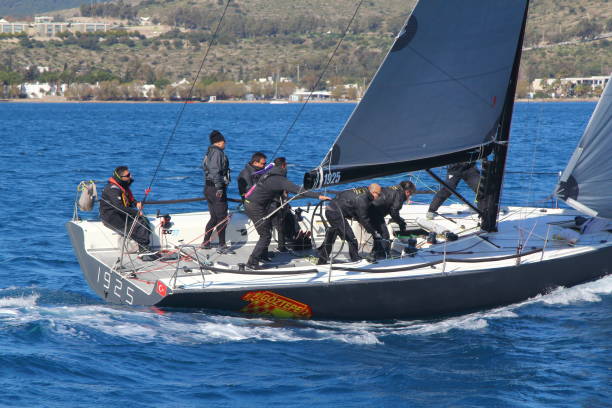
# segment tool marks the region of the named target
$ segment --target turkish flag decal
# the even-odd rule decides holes
[[[156,291],[160,296],[165,297],[167,294],[167,287],[163,282],[159,281],[157,281],[156,286]]]

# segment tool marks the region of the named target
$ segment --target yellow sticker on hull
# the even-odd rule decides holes
[[[275,293],[270,291],[254,291],[245,294],[241,299],[250,302],[250,303],[240,310],[244,313],[253,314],[283,318],[298,318],[307,319],[312,317],[312,310],[308,305]]]

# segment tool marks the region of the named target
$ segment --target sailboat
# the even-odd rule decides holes
[[[280,72],[277,70],[275,81],[274,80],[275,91],[273,99],[268,103],[273,104],[287,104],[288,102],[287,100],[281,99],[278,98],[278,83],[280,80]]]
[[[410,237],[396,236],[391,244],[391,256],[375,262],[348,262],[345,246],[338,242],[328,265],[315,265],[312,250],[278,253],[264,270],[249,270],[243,265],[258,237],[246,214],[234,211],[226,235],[237,254],[221,255],[198,247],[208,216],[206,212],[171,214],[172,225],[152,216],[153,244],[166,256],[148,262],[127,251],[120,236],[95,220],[81,220],[77,215],[65,225],[87,282],[100,297],[110,303],[164,307],[201,308],[258,315],[297,318],[371,320],[424,317],[460,313],[517,302],[560,287],[568,287],[608,275],[612,265],[612,187],[612,163],[609,159],[612,143],[612,87],[609,83],[569,164],[554,192],[573,208],[499,207],[521,51],[529,4],[528,0],[471,0],[465,1],[419,0],[362,98],[319,166],[306,174],[303,183],[309,188],[322,188],[383,176],[443,166],[450,163],[481,160],[483,172],[479,194],[486,204],[480,209],[456,204],[440,207],[438,219],[423,223],[427,206],[405,205],[400,214],[409,224]],[[311,232],[315,245],[323,239],[326,224],[321,203],[300,208],[300,227]],[[427,242],[427,234],[438,234],[437,243]],[[451,241],[444,232],[451,232],[459,238]],[[368,237],[357,234],[366,248]]]

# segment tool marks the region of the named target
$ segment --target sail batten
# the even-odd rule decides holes
[[[612,219],[612,162],[610,158],[612,151],[612,87],[610,83],[612,79],[611,75],[599,101],[583,134],[563,173],[555,190],[555,194],[569,205],[588,215]]]
[[[394,163],[422,162],[429,167],[446,164],[448,155],[485,147],[494,141],[500,120],[528,0],[467,0],[460,2],[449,2],[445,0],[421,0],[414,9],[373,79],[361,102],[358,104],[318,169],[312,172],[311,176],[322,173],[318,180],[328,186],[324,179],[335,184],[353,181],[346,169],[365,168],[372,170],[372,177],[380,176],[375,166],[393,167]]]

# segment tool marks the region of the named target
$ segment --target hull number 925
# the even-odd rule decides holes
[[[323,179],[323,185],[326,185],[335,184],[339,182],[341,178],[341,173],[339,172],[328,172],[330,173],[325,173]]]
[[[101,268],[98,268],[97,279],[98,284],[101,283],[106,293],[110,292],[114,294],[122,302],[124,302],[130,305],[133,304],[133,294],[134,290],[132,286],[125,285],[124,289],[124,281],[120,277],[116,276],[109,271],[102,271]]]

